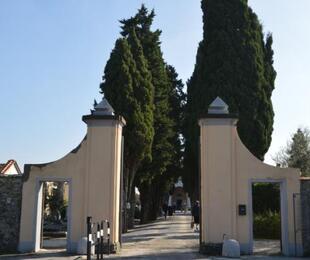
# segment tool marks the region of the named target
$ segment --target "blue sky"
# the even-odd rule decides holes
[[[202,14],[199,0],[150,0],[146,1],[134,0],[55,0],[51,1],[31,0],[0,0],[0,88],[1,92],[0,113],[1,122],[0,137],[0,162],[4,162],[11,158],[16,159],[22,168],[23,163],[36,163],[52,161],[58,159],[74,148],[85,135],[86,127],[81,120],[81,116],[89,113],[94,98],[100,100],[99,85],[104,67],[120,31],[118,19],[132,17],[143,1],[149,9],[155,8],[156,15],[154,27],[162,29],[162,50],[166,61],[174,66],[185,83],[193,71],[198,43],[202,37]],[[270,156],[286,143],[292,133],[300,126],[310,126],[310,74],[310,17],[308,13],[310,9],[310,0],[291,1],[287,0],[249,0],[250,5],[258,15],[264,27],[265,32],[271,31],[274,37],[275,65],[278,75],[272,99],[274,104],[275,118],[273,141],[266,158],[266,162],[272,162]]]

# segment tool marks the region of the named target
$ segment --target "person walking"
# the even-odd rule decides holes
[[[168,206],[166,202],[164,202],[162,206],[162,209],[164,213],[165,221],[167,217],[168,207]]]
[[[199,228],[200,218],[200,204],[198,200],[197,200],[194,205],[192,209],[192,217],[195,227],[195,231],[198,231],[199,230],[198,226]]]

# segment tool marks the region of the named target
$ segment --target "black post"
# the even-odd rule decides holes
[[[103,229],[103,221],[101,221],[100,232],[100,259],[103,259],[103,238],[104,234]]]
[[[108,252],[107,250],[109,256],[110,252],[110,224],[108,220],[107,223],[107,240]]]
[[[97,260],[99,260],[99,256],[100,252],[99,254],[100,239],[100,226],[98,222],[97,225],[97,235],[96,250]]]
[[[92,235],[92,231],[91,222],[92,218],[91,217],[87,217],[87,260],[91,260],[91,251]]]

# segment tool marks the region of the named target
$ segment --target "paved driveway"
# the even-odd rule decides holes
[[[127,234],[123,235],[123,245],[121,253],[116,255],[105,256],[105,259],[148,259],[152,260],[159,259],[174,259],[178,260],[199,259],[226,259],[228,258],[216,257],[207,257],[198,253],[199,241],[199,234],[190,228],[190,224],[191,216],[187,215],[177,215],[169,218],[167,220],[161,219],[153,223],[139,226],[133,230],[130,230]],[[50,252],[43,251],[38,254],[32,255],[22,255],[0,256],[0,260],[6,259],[10,260],[11,259],[25,260],[36,259],[47,260],[51,259],[60,260],[71,260],[86,259],[86,257],[74,256],[70,256],[56,250]],[[256,256],[243,256],[242,259],[259,259],[257,260],[269,259],[273,260],[280,259],[299,259],[297,258],[284,258],[280,256],[275,256],[271,257],[255,255]],[[298,258],[302,260],[306,258]]]
[[[123,259],[193,259],[198,257],[199,241],[199,233],[194,231],[190,228],[191,216],[187,215],[176,215],[168,218],[167,220],[161,219],[154,223],[142,225],[126,234],[123,237],[123,247],[120,255],[112,258]]]

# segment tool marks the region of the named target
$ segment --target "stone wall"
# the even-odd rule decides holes
[[[301,199],[302,219],[302,233],[303,247],[304,255],[306,256],[310,256],[310,178],[305,178],[301,179]]]
[[[17,251],[19,241],[20,221],[21,210],[22,190],[23,181],[21,175],[17,175],[13,176],[0,176],[0,253],[4,253],[13,252]]]

